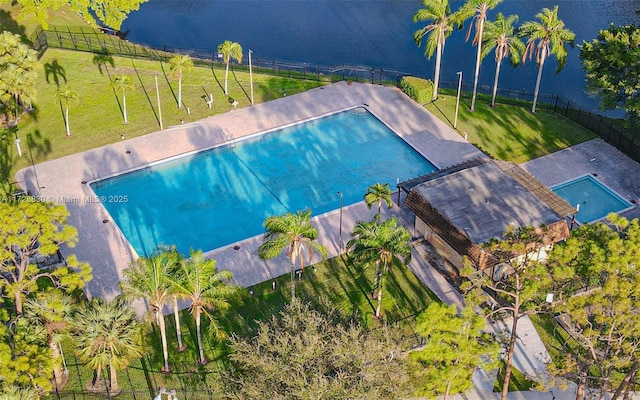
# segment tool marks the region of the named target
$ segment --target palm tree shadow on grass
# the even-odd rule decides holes
[[[176,104],[177,106],[178,102],[178,99],[167,74],[164,68],[164,64],[161,62],[160,61],[160,65],[165,81],[166,81],[169,88]]]
[[[151,109],[158,124],[159,126],[160,124],[160,119],[152,101],[138,71],[133,60],[131,62],[141,87],[149,103]]]
[[[372,302],[369,293],[371,289],[364,270],[360,270],[345,256],[340,256],[339,260],[337,259],[330,260],[325,263],[327,273],[322,282],[314,280],[311,284],[316,290],[317,294],[312,298],[319,298],[323,297],[330,300],[334,304],[345,304],[347,299],[352,310],[348,310],[350,314],[362,314],[360,307],[363,298],[371,309],[375,311],[375,306]],[[324,283],[327,282],[332,285],[328,286]]]
[[[215,72],[215,70],[212,65],[211,69],[212,73],[212,74],[221,91],[224,93],[224,87],[223,85],[218,78]]]
[[[251,101],[251,99],[249,95],[241,84],[239,80],[238,80],[234,70],[232,69],[231,71],[234,79],[235,81],[243,92],[248,101]]]
[[[98,67],[100,74],[103,75],[103,67],[109,79],[112,79],[107,65],[111,65],[111,68],[115,68],[115,62],[113,56],[111,56],[106,48],[102,48],[101,52],[96,53],[92,60],[94,64]]]
[[[38,128],[32,134],[30,133],[26,135],[27,141],[27,149],[30,154],[31,160],[33,163],[33,153],[35,149],[35,157],[41,159],[50,154],[52,150],[52,146],[50,140],[47,138],[43,138],[42,134]]]
[[[55,83],[56,87],[60,87],[60,80],[62,79],[65,83],[67,82],[65,69],[58,62],[56,58],[50,62],[44,64],[45,78],[46,82],[49,83],[52,81]]]

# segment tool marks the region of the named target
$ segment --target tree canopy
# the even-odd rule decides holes
[[[94,25],[98,23],[119,31],[123,22],[127,17],[130,12],[138,10],[141,4],[145,3],[148,0],[76,0],[72,1],[62,0],[0,0],[0,5],[14,2],[18,3],[22,7],[21,14],[27,16],[31,16],[35,17],[36,21],[46,29],[48,25],[48,12],[57,10],[62,7],[67,5],[74,11],[78,13],[90,24]]]
[[[634,125],[638,125],[638,118],[640,114],[640,29],[634,25],[629,25],[616,27],[612,24],[608,29],[600,31],[598,37],[591,42],[584,42],[580,47],[580,56],[587,81],[587,89],[598,94],[602,101],[602,108],[607,109],[621,108],[625,111]]]
[[[418,374],[421,385],[418,394],[427,395],[444,395],[444,400],[448,399],[449,395],[463,392],[472,386],[472,375],[477,367],[481,367],[488,371],[496,367],[500,349],[497,340],[483,331],[486,325],[486,320],[469,307],[464,308],[460,314],[455,304],[448,306],[435,302],[418,316],[417,322],[416,333],[428,339],[425,346],[411,353],[412,357],[419,366]]]
[[[411,394],[403,349],[390,328],[383,326],[375,330],[368,330],[351,321],[345,321],[334,311],[319,312],[295,299],[279,315],[266,322],[260,322],[256,336],[248,339],[237,337],[231,339],[231,357],[232,366],[223,378],[227,386],[225,390],[228,397],[238,399],[308,399],[312,398],[333,399],[360,399],[364,398],[379,399],[402,398]]]
[[[38,201],[34,198],[29,197],[14,203],[0,203],[0,289],[2,289],[2,296],[11,300],[18,315],[22,314],[24,299],[37,289],[39,279],[47,279],[54,286],[70,292],[82,288],[92,278],[89,264],[79,262],[74,256],[68,256],[65,262],[50,268],[38,265],[38,261],[43,261],[58,254],[60,246],[65,245],[73,247],[76,241],[77,231],[66,223],[68,212],[64,206]]]
[[[630,222],[624,218],[612,214],[607,222],[582,226],[573,233],[572,237],[553,251],[549,260],[554,279],[555,292],[557,299],[553,310],[560,314],[561,318],[574,340],[565,344],[561,351],[563,358],[549,369],[554,375],[575,380],[578,386],[576,400],[583,399],[586,387],[600,387],[601,400],[612,387],[617,386],[614,399],[624,391],[628,391],[637,373],[640,350],[640,316],[638,312],[640,300],[640,275],[637,270],[640,263],[640,222],[636,219]]]
[[[5,120],[12,125],[17,125],[21,111],[19,106],[26,105],[31,105],[36,95],[36,88],[37,72],[39,64],[37,57],[37,53],[22,41],[21,37],[10,32],[6,31],[0,34],[0,101]]]

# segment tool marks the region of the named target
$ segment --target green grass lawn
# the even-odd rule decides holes
[[[155,86],[155,75],[158,79],[161,102],[161,110],[164,127],[195,121],[210,116],[230,111],[232,107],[224,93],[224,69],[205,67],[197,67],[183,77],[183,108],[178,110],[177,97],[177,79],[170,75],[168,64],[164,62],[113,57],[113,64],[98,64],[94,54],[56,49],[48,49],[41,60],[43,67],[39,77],[37,101],[33,112],[23,115],[18,132],[23,144],[24,156],[19,158],[12,141],[8,141],[10,161],[4,171],[4,176],[30,164],[27,144],[31,147],[33,162],[37,163],[94,148],[121,140],[120,135],[130,138],[156,131],[160,128]],[[254,102],[259,103],[304,91],[323,84],[318,82],[284,78],[261,74],[254,74]],[[250,106],[250,85],[248,73],[229,71],[229,96],[237,100],[240,108]],[[79,94],[79,103],[71,105],[69,118],[72,136],[66,138],[62,108],[53,100],[57,87],[67,85]],[[114,92],[110,84],[113,74],[130,74],[136,87],[135,91],[126,94],[128,124],[123,124],[122,98]],[[210,110],[207,105],[206,96],[213,94],[214,102]]]
[[[461,135],[467,134],[468,140],[486,154],[497,159],[521,163],[591,139],[596,137],[596,135],[577,124],[566,119],[558,114],[548,110],[540,109],[534,115],[530,111],[530,105],[523,106],[498,104],[494,108],[490,107],[490,100],[487,96],[479,95],[475,112],[469,111],[471,98],[461,98],[458,117],[457,130]],[[455,92],[451,96],[444,91],[435,102],[426,104],[426,109],[451,126],[454,124],[456,99]]]
[[[134,361],[129,369],[118,374],[120,384],[124,390],[122,397],[131,398],[131,386],[140,395],[149,384],[155,387],[177,388],[184,387],[189,391],[203,390],[214,384],[216,377],[215,371],[224,366],[224,356],[228,351],[223,340],[216,340],[208,332],[208,324],[204,319],[203,336],[206,355],[211,362],[203,367],[196,366],[197,352],[195,325],[187,309],[181,313],[181,324],[184,344],[188,347],[184,353],[178,353],[173,314],[166,317],[169,345],[170,361],[175,373],[167,375],[159,372],[162,365],[161,345],[157,328],[150,328],[147,337],[149,342],[147,359]],[[373,269],[361,269],[354,266],[344,257],[336,257],[306,268],[302,277],[296,284],[297,297],[313,303],[321,303],[323,298],[346,315],[355,315],[362,322],[374,330],[381,322],[373,318],[376,302],[370,296],[373,280]],[[251,335],[256,327],[257,321],[266,320],[281,310],[290,300],[289,274],[241,290],[229,309],[217,316],[221,331],[227,336],[234,334],[244,336]],[[385,293],[383,297],[383,321],[396,327],[407,340],[407,347],[415,346],[418,339],[414,334],[415,317],[433,301],[438,301],[433,293],[423,285],[407,267],[394,266],[385,282]],[[71,377],[68,389],[79,391],[91,377],[91,370],[78,364],[72,353],[73,345],[67,342],[64,346]],[[276,289],[272,289],[272,282],[276,282]]]

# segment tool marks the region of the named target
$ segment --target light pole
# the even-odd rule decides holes
[[[252,75],[252,51],[250,48],[248,52],[249,56],[249,63],[250,83],[250,88],[251,100],[251,104],[254,105],[254,93]]]
[[[457,124],[459,107],[462,78],[462,71],[458,71],[457,74],[459,77],[458,84],[457,97],[455,113],[454,122],[453,126],[455,130],[457,126]]]
[[[343,207],[343,195],[341,191],[336,192],[340,197],[340,201],[339,222],[339,249],[341,255],[343,250],[342,231],[342,227]]]

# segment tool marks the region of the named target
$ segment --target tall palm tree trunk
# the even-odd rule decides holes
[[[501,60],[496,63],[496,68],[494,82],[493,88],[492,95],[491,107],[495,107],[495,99],[496,99],[499,76],[501,65]]]
[[[479,76],[479,73],[481,61],[482,39],[483,32],[484,26],[484,19],[480,19],[480,25],[478,29],[478,36],[480,39],[478,40],[477,49],[476,62],[474,80],[474,84],[472,97],[472,101],[470,111],[475,111],[475,106]]]
[[[295,265],[293,262],[291,265],[290,277],[291,291],[291,299],[293,300],[295,297]]]
[[[376,312],[375,314],[376,318],[380,318],[381,312],[382,294],[383,296],[384,277],[387,271],[386,264],[385,264],[384,268],[382,271],[379,281],[379,286],[377,298],[377,303]]]
[[[505,369],[505,374],[501,396],[501,400],[507,400],[509,386],[511,375],[512,366],[512,362],[514,354],[515,345],[517,337],[517,329],[519,310],[519,305],[514,306],[513,319],[511,330],[511,335],[508,347],[506,364]]]
[[[127,112],[126,101],[126,97],[124,93],[124,91],[122,96],[123,100],[123,111],[124,123],[127,124],[128,124]]]
[[[175,295],[173,298],[174,317],[176,328],[176,334],[178,342],[178,352],[182,352],[186,350],[186,346],[183,345],[182,337],[180,320],[179,313],[177,297]]]
[[[163,371],[168,373],[171,369],[168,362],[168,349],[166,333],[166,327],[163,314],[161,309],[157,311],[156,317],[160,330],[162,346],[163,356],[164,362]]]
[[[51,350],[54,363],[53,373],[56,386],[57,389],[62,389],[64,383],[64,371],[59,364],[58,361],[61,357],[60,349],[56,341],[51,336],[48,341],[48,345]]]
[[[110,390],[111,394],[117,394],[121,392],[121,390],[119,387],[117,377],[117,372],[113,364],[111,363],[109,364],[110,384]]]
[[[533,103],[531,112],[534,113],[536,112],[536,108],[540,85],[543,68],[546,58],[546,48],[543,48],[541,53],[540,60],[534,93]]]
[[[182,107],[182,77],[180,73],[178,84],[178,108],[181,109]]]
[[[438,42],[436,52],[436,61],[434,79],[434,89],[432,99],[433,102],[437,99],[440,76],[441,60],[443,48],[443,44],[440,42]]]
[[[69,122],[69,107],[66,107],[65,110],[65,122],[66,132],[66,136],[71,136]]]
[[[448,400],[450,395],[450,393],[452,383],[450,379],[447,383],[445,391],[444,398],[443,400]]]
[[[228,95],[228,78],[229,62],[226,63],[225,76],[225,84],[224,89],[225,95],[229,96]]]
[[[198,362],[202,365],[206,364],[207,360],[205,359],[202,342],[201,327],[201,317],[199,312],[198,311],[196,317],[195,315],[196,329],[197,339],[199,354],[199,358]]]

